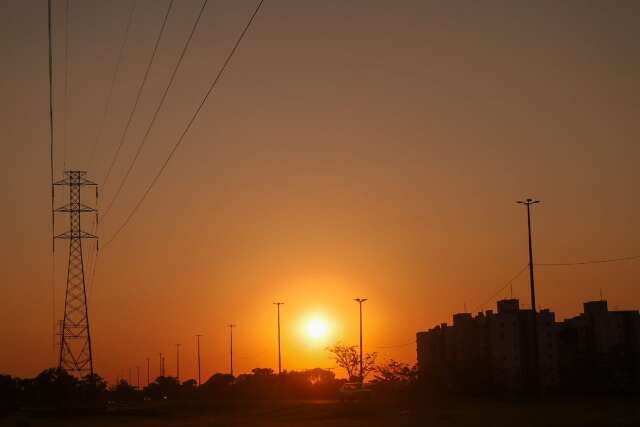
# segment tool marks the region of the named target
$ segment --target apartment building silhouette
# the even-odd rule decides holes
[[[538,386],[542,391],[578,388],[597,391],[636,388],[640,385],[640,313],[636,311],[609,311],[605,300],[584,303],[584,314],[556,323],[554,313],[547,309],[540,310],[536,315],[538,336],[538,379],[533,358],[533,317],[530,310],[520,308],[517,299],[506,299],[497,302],[497,313],[490,310],[473,316],[469,313],[453,314],[453,325],[442,324],[426,331],[417,333],[417,355],[419,374],[422,381],[433,387],[462,392],[498,391],[507,392],[533,391]]]

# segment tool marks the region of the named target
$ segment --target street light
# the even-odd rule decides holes
[[[531,222],[531,206],[540,202],[541,201],[528,198],[524,201],[515,202],[526,206],[527,214],[528,236],[529,266],[531,303],[533,336],[533,355],[534,383],[535,391],[539,392],[539,346],[537,328],[536,301],[534,275]]]
[[[353,300],[359,303],[359,312],[360,334],[360,379],[362,383],[364,379],[363,362],[363,333],[362,310],[362,304],[368,299],[364,298],[357,298]]]
[[[280,323],[280,305],[281,305],[285,304],[282,302],[274,302],[273,304],[277,306],[277,329],[278,351],[278,372],[280,376],[282,372],[281,355],[281,344]]]
[[[230,324],[226,326],[228,326],[230,330],[230,373],[233,378],[233,328],[237,326],[234,324]]]
[[[147,386],[149,386],[150,380],[150,358],[146,358],[147,364]]]
[[[200,349],[200,338],[203,334],[196,334],[197,342],[197,352],[198,372],[198,386],[202,385],[201,384],[201,368]]]
[[[180,348],[181,344],[176,344],[176,350],[177,354],[176,363],[176,378],[178,381],[179,384],[180,380]]]

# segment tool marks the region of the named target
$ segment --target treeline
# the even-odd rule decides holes
[[[174,377],[159,377],[147,386],[140,389],[124,380],[109,387],[100,376],[94,375],[79,379],[60,369],[49,369],[30,379],[23,379],[0,374],[0,412],[8,412],[21,408],[82,409],[95,409],[112,404],[149,401],[211,399],[221,401],[275,399],[333,399],[339,397],[339,389],[347,380],[337,379],[332,371],[318,368],[302,371],[286,371],[279,375],[266,368],[255,368],[252,372],[234,377],[228,374],[216,373],[199,386],[195,380],[191,379],[181,382]],[[377,394],[386,398],[402,398],[409,394],[416,381],[416,369],[408,365],[392,360],[370,368],[368,385]]]
[[[34,378],[24,379],[0,374],[0,414],[26,407],[51,408],[63,409],[68,408],[94,407],[106,401],[107,389],[107,383],[99,376],[94,374],[81,379],[75,378],[62,369],[52,368],[42,372]]]
[[[109,393],[111,398],[115,401],[122,402],[145,399],[150,400],[165,400],[209,398],[218,400],[287,398],[288,399],[329,398],[337,396],[338,390],[345,380],[336,379],[334,373],[328,370],[320,369],[314,369],[303,371],[286,371],[279,375],[274,373],[272,369],[262,368],[254,368],[250,374],[242,374],[236,377],[226,374],[216,373],[198,387],[197,382],[191,379],[180,383],[175,377],[160,377],[140,391],[122,379]]]

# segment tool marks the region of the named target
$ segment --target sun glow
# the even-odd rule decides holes
[[[320,340],[326,337],[328,332],[328,326],[327,322],[323,319],[318,317],[316,317],[309,320],[306,326],[306,332],[308,337],[314,340]]]

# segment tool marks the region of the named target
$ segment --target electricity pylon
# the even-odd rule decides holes
[[[93,375],[92,353],[90,329],[83,264],[82,239],[97,239],[97,236],[86,232],[81,229],[81,218],[83,213],[95,213],[97,223],[97,210],[81,202],[82,186],[95,186],[97,198],[97,184],[85,178],[86,171],[64,171],[65,178],[54,183],[54,185],[69,187],[69,203],[56,209],[55,213],[69,213],[69,230],[61,234],[55,236],[55,239],[69,239],[69,254],[64,311],[61,332],[59,367],[77,376]]]

